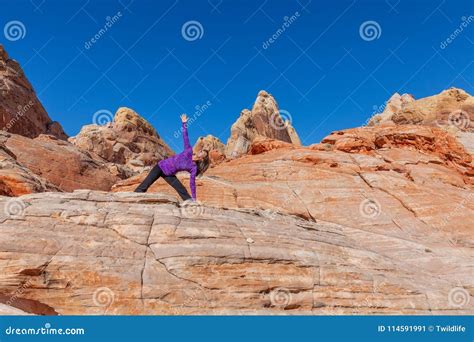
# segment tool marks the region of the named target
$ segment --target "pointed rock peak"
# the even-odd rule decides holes
[[[237,121],[232,125],[231,132],[231,136],[227,142],[226,153],[228,157],[234,158],[247,153],[253,141],[258,137],[269,138],[299,145],[301,144],[300,140],[295,130],[291,124],[291,116],[289,112],[284,110],[280,110],[277,103],[271,94],[261,89],[251,110],[244,109],[241,113]]]
[[[252,109],[252,112],[264,111],[268,113],[269,114],[271,114],[278,111],[278,106],[276,101],[272,95],[267,92],[263,90],[261,90],[258,94],[256,100]]]
[[[7,61],[5,60],[9,59],[8,54],[4,48],[2,44],[0,44],[0,60],[2,60]]]
[[[114,119],[114,127],[117,129],[130,131],[135,130],[139,130],[151,136],[159,136],[156,131],[150,123],[132,109],[125,107],[120,107],[115,114]]]

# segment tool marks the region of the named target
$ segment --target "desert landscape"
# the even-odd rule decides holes
[[[367,115],[367,125],[333,132],[319,142],[303,147],[295,129],[280,116],[276,99],[264,90],[258,93],[253,107],[242,111],[230,129],[230,139],[225,143],[211,135],[199,138],[193,150],[210,149],[212,166],[197,182],[198,203],[182,203],[172,188],[162,180],[155,183],[147,194],[132,193],[154,163],[175,153],[146,120],[131,108],[118,108],[112,123],[85,125],[75,137],[67,137],[60,123],[52,121],[20,66],[0,44],[0,314],[70,315],[114,315],[263,314],[277,315],[406,314],[473,314],[474,216],[474,97],[461,89],[451,88],[419,100],[408,94],[393,94],[380,114]],[[179,175],[184,185],[188,186],[188,175]]]

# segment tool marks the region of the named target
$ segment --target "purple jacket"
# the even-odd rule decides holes
[[[183,121],[182,126],[182,130],[184,145],[184,151],[178,154],[166,159],[159,161],[158,164],[165,175],[169,176],[175,174],[180,171],[188,171],[190,174],[190,186],[193,200],[196,200],[196,193],[195,180],[197,172],[197,166],[192,159],[193,151],[189,141],[187,126]]]

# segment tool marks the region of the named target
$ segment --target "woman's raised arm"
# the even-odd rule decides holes
[[[184,145],[184,149],[190,148],[191,146],[189,140],[187,129],[187,123],[188,119],[186,114],[182,114],[180,117],[182,122],[182,128]]]

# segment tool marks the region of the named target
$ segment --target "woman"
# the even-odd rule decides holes
[[[209,156],[207,151],[201,151],[198,155],[194,155],[189,140],[187,129],[187,118],[186,114],[181,114],[182,127],[182,131],[184,143],[184,151],[169,158],[159,161],[150,172],[142,183],[136,188],[135,192],[146,192],[151,185],[160,177],[163,177],[178,193],[183,200],[187,200],[191,198],[185,188],[177,178],[176,173],[180,171],[186,171],[190,173],[190,187],[192,195],[192,199],[196,201],[196,195],[195,180],[196,176],[203,174],[209,167]]]

